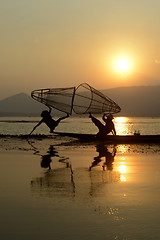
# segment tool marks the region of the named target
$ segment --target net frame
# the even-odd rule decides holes
[[[50,107],[52,107],[60,111],[64,112],[68,114],[72,114],[74,97],[75,93],[75,87],[71,87],[67,88],[50,88],[33,90],[31,93],[31,97],[35,100],[46,105]],[[57,95],[60,99],[60,97],[65,97],[65,101],[61,102],[57,101],[56,99]]]
[[[99,91],[92,87],[88,84],[87,83],[83,83],[78,86],[79,87],[59,88],[50,88],[33,90],[31,93],[31,97],[37,101],[46,105],[54,108],[60,111],[67,113],[71,115],[72,113],[73,112],[80,115],[89,113],[100,114],[104,113],[107,114],[113,114],[117,113],[121,111],[121,108],[111,99]],[[58,95],[59,100],[60,100],[61,97],[61,101],[55,100]],[[79,91],[80,89],[84,89],[86,91]],[[78,102],[77,104],[77,100],[78,98]]]
[[[74,99],[73,110],[76,114],[82,114],[91,113],[89,112],[96,114],[104,113],[109,114],[113,114],[117,113],[121,111],[121,109],[113,100],[106,96],[102,93],[89,85],[90,84],[84,83],[82,83],[76,88],[75,93]],[[88,106],[82,105],[84,106],[76,104],[76,98],[79,98],[77,97],[85,99],[87,102],[89,99],[89,103]],[[87,90],[87,92],[90,92],[90,97],[84,95],[84,92],[78,92],[80,88]],[[96,95],[97,99],[96,101],[95,97]],[[81,108],[81,112],[80,110]],[[83,112],[82,110],[83,108]]]

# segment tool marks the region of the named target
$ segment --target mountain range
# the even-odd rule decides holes
[[[102,90],[103,93],[112,99],[120,106],[122,110],[120,113],[121,116],[145,117],[160,117],[160,85],[156,86],[142,86],[126,87],[122,87],[105,90]]]
[[[160,117],[160,86],[135,86],[131,87],[122,87],[103,90],[99,90],[104,94],[113,100],[122,108],[121,112],[117,116],[144,117]],[[47,108],[42,104],[33,100],[30,96],[25,93],[20,93],[4,99],[0,101],[0,116],[40,116],[41,112]],[[57,115],[57,112],[54,114]]]
[[[39,103],[34,100],[28,95],[24,93],[20,93],[4,99],[0,101],[0,116],[35,116],[39,115],[44,107],[43,105]]]

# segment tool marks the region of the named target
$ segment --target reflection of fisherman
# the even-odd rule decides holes
[[[105,123],[105,125],[102,124],[99,120],[92,116],[91,112],[89,115],[89,116],[94,124],[98,127],[99,131],[97,134],[97,137],[102,138],[100,137],[104,137],[111,132],[114,135],[116,135],[116,132],[114,124],[112,120],[113,119],[113,115],[111,114],[110,113],[107,117],[105,113],[102,118]]]
[[[69,159],[67,157],[59,156],[58,152],[55,149],[53,145],[50,145],[50,146],[47,152],[46,153],[48,154],[42,155],[40,154],[38,149],[27,139],[28,142],[32,147],[34,151],[34,154],[42,156],[41,157],[41,167],[44,168],[49,168],[49,170],[51,170],[51,166],[50,165],[52,161],[51,157],[52,158],[53,157],[57,157],[59,158],[59,162],[66,163],[66,167],[70,167],[67,161],[65,160]]]
[[[57,120],[52,119],[51,114],[50,116],[51,112],[51,108],[48,106],[49,107],[49,111],[45,110],[46,111],[42,111],[41,116],[42,118],[40,122],[35,126],[29,135],[32,134],[33,131],[40,125],[44,122],[50,129],[50,133],[53,133],[54,129],[57,127],[61,120],[65,119],[65,118],[69,117],[69,114],[66,115],[68,116],[62,117]]]
[[[98,165],[102,160],[102,159],[100,158],[105,157],[105,161],[102,167],[103,167],[103,170],[106,170],[106,166],[108,170],[112,170],[113,169],[113,165],[115,154],[116,156],[116,151],[115,146],[112,153],[108,151],[107,147],[104,145],[98,145],[97,148],[97,152],[100,154],[96,157],[95,157],[93,162],[92,163],[91,167],[89,168],[90,172],[93,167]]]
[[[51,157],[59,157],[58,153],[53,146],[52,144],[49,148],[48,154],[44,155],[42,155],[41,167],[44,168],[49,168],[50,171],[51,168],[50,163],[52,162]]]
[[[101,148],[99,151],[99,156],[101,157],[105,157],[105,161],[103,165],[103,170],[106,170],[106,166],[108,170],[113,170],[113,166],[114,158],[116,154],[116,149],[114,146],[112,153],[108,151],[107,147],[104,146],[104,148]]]

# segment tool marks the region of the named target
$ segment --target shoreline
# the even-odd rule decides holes
[[[153,154],[160,153],[160,144],[150,143],[132,143],[134,144],[126,143],[124,144],[120,143],[116,144],[112,143],[98,142],[82,142],[76,139],[75,139],[68,137],[45,135],[32,135],[32,137],[28,138],[27,139],[25,135],[22,136],[14,135],[11,136],[7,135],[0,135],[0,153],[5,152],[11,151],[12,152],[31,152],[35,155],[35,152],[42,152],[46,153],[50,147],[51,146],[61,150],[65,152],[66,150],[70,152],[74,152],[75,149],[86,149],[91,149],[95,151],[96,148],[100,146],[108,148],[116,148],[118,153],[120,152],[125,154],[126,153],[132,153],[130,152],[137,153],[151,153]]]

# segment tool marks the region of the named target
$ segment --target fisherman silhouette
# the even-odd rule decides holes
[[[90,112],[89,116],[94,124],[98,127],[99,131],[97,134],[98,139],[99,138],[103,138],[104,137],[111,132],[114,135],[116,135],[116,132],[114,124],[112,120],[113,120],[113,116],[114,115],[110,114],[107,116],[105,113],[102,118],[105,123],[105,125],[100,122],[102,121],[100,121],[94,117],[93,117],[91,113]]]
[[[42,119],[40,121],[33,129],[29,135],[31,135],[36,128],[43,123],[45,123],[50,129],[50,133],[53,133],[54,129],[59,125],[60,121],[64,119],[69,117],[69,114],[68,114],[64,117],[59,118],[58,120],[54,120],[51,116],[51,109],[48,105],[49,111],[46,110],[42,111],[41,115]]]

